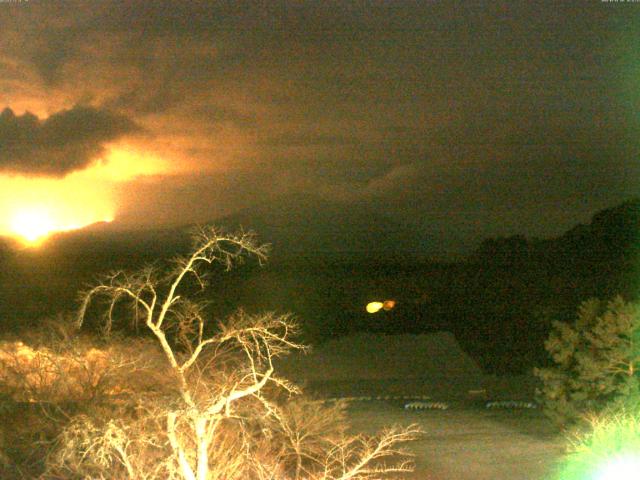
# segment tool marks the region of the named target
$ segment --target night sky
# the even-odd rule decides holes
[[[0,0],[0,210],[0,232],[11,233],[11,216],[21,208],[47,208],[53,228],[72,228],[103,219],[125,227],[151,227],[212,220],[242,210],[266,211],[272,205],[289,205],[294,212],[302,195],[307,209],[343,208],[391,219],[418,235],[436,234],[441,242],[520,233],[529,236],[554,236],[589,218],[596,211],[640,195],[640,3],[592,0],[480,2],[427,1],[245,2],[73,2]]]

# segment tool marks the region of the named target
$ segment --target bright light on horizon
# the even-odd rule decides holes
[[[141,177],[166,174],[171,174],[170,166],[167,161],[155,155],[125,144],[107,147],[103,160],[83,170],[79,170],[59,178],[20,175],[0,174],[0,236],[8,236],[17,239],[27,246],[38,246],[53,233],[78,229],[97,222],[112,222],[116,216],[118,208],[116,193]]]
[[[105,185],[94,182],[85,182],[71,178],[56,179],[0,176],[0,235],[11,237],[30,247],[37,246],[53,233],[77,229],[102,221],[111,221],[115,218],[116,210],[111,193]]]
[[[65,221],[45,206],[34,206],[16,209],[9,221],[10,235],[20,240],[27,246],[35,246],[39,245],[48,237],[53,233],[78,229],[96,222],[92,221],[79,223],[70,223]],[[113,220],[112,217],[105,217],[101,221],[109,222]]]
[[[116,212],[115,203],[107,186],[96,182],[81,181],[76,178],[36,178],[1,175],[0,183],[0,235],[14,238],[27,246],[38,246],[52,233],[77,229],[97,222],[113,220]]]
[[[56,229],[53,219],[45,209],[25,209],[23,210],[18,210],[12,217],[10,221],[10,227],[12,232],[26,240],[29,243],[35,243],[40,239]]]

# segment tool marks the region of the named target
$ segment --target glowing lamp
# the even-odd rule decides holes
[[[628,455],[613,458],[608,461],[599,469],[597,474],[593,478],[596,480],[634,480],[639,478],[640,470],[640,455]]]
[[[379,302],[375,301],[377,302],[371,302],[367,304],[366,309],[367,312],[372,314],[377,312],[384,308],[384,304],[383,302]]]
[[[366,311],[371,314],[376,313],[381,310],[389,311],[395,307],[396,303],[394,300],[387,300],[383,302],[376,301],[368,303],[366,307]]]
[[[396,301],[392,300],[387,300],[383,303],[383,307],[382,308],[386,311],[388,311],[394,308],[396,304]]]

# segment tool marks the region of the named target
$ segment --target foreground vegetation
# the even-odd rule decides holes
[[[637,478],[640,465],[640,411],[637,406],[610,408],[599,414],[588,417],[588,430],[575,432],[570,439],[569,454],[561,464],[557,476],[558,480],[582,480],[586,479],[603,480],[631,480]]]
[[[342,405],[327,407],[302,398],[298,388],[275,373],[273,359],[304,347],[296,341],[297,326],[290,316],[273,314],[249,315],[240,310],[223,322],[208,322],[206,304],[191,299],[207,282],[206,266],[219,262],[227,270],[249,255],[264,261],[267,252],[249,235],[222,235],[210,228],[198,231],[191,254],[176,259],[168,271],[154,265],[135,272],[115,271],[84,293],[74,330],[63,317],[53,324],[49,336],[2,343],[0,365],[4,415],[14,423],[6,425],[2,447],[3,477],[174,479],[362,479],[401,475],[412,468],[398,444],[416,438],[419,432],[415,426],[387,429],[374,437],[348,435]],[[81,332],[93,324],[102,334],[98,344],[92,336]],[[140,335],[121,338],[124,322]]]
[[[629,480],[637,478],[640,461],[640,386],[639,376],[640,358],[640,304],[627,303],[619,296],[608,302],[592,299],[583,303],[579,309],[576,320],[571,324],[557,322],[545,345],[553,360],[553,366],[535,370],[542,383],[538,396],[547,416],[563,429],[569,438],[569,453],[559,467],[556,478],[560,480]]]
[[[576,320],[572,323],[554,322],[554,328],[545,345],[553,361],[553,366],[534,370],[543,384],[538,395],[545,412],[557,425],[568,426],[582,421],[585,417],[640,401],[640,304],[627,303],[619,296],[608,302],[593,299],[586,301],[580,306]]]

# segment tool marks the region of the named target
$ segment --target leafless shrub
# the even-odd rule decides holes
[[[344,438],[333,446],[326,456],[322,480],[376,479],[393,476],[398,476],[413,471],[413,464],[405,458],[412,456],[409,452],[398,447],[398,444],[417,439],[421,432],[417,426],[413,425],[406,428],[395,427],[386,429],[377,436],[367,436],[361,435]],[[395,463],[388,464],[385,460],[398,457],[406,459]]]
[[[104,400],[131,389],[158,384],[154,379],[154,374],[157,370],[148,367],[152,364],[158,368],[158,357],[155,346],[141,340],[115,343],[107,346],[97,348],[86,341],[71,338],[63,344],[55,342],[49,346],[25,344],[21,341],[0,342],[0,393],[18,402],[57,404],[64,403],[79,403]]]

